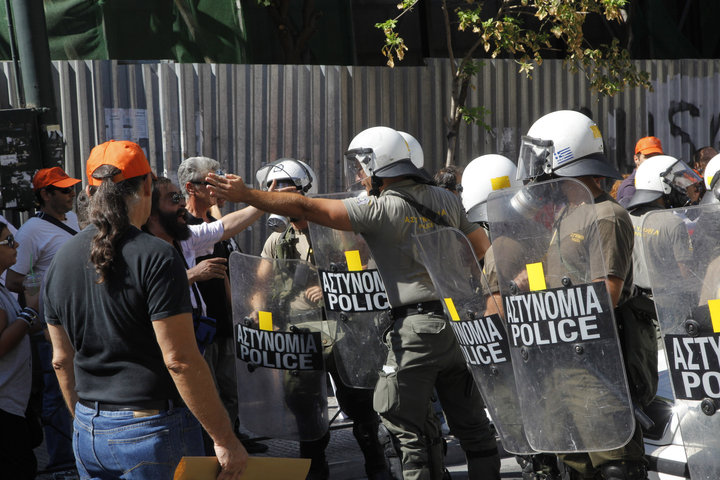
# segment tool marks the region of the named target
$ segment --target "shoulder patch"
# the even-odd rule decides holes
[[[370,197],[366,195],[361,195],[363,196],[356,197],[355,200],[357,205],[364,205],[369,203],[370,201]]]

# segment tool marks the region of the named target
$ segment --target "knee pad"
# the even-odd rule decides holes
[[[647,471],[646,467],[643,463],[635,461],[611,461],[600,466],[599,468],[603,480],[647,480]]]
[[[388,469],[393,480],[403,480],[402,461],[402,456],[397,438],[390,432],[384,424],[380,423],[377,431],[378,437],[378,441],[383,449],[387,463]]]
[[[428,468],[430,471],[432,480],[441,480],[445,478],[444,458],[447,452],[447,443],[442,436],[425,436],[425,441],[428,460]]]

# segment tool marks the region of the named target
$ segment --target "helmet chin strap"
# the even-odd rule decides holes
[[[380,192],[380,188],[383,184],[382,179],[372,174],[371,179],[371,188],[369,192],[369,195],[375,196],[379,196]]]

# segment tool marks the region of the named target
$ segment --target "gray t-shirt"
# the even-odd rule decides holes
[[[14,415],[24,417],[31,390],[32,370],[30,342],[29,338],[26,334],[15,347],[0,358],[0,409]],[[11,293],[4,287],[0,285],[0,310],[6,311],[8,326],[17,321],[23,321],[16,318],[21,310],[20,306]]]
[[[437,299],[438,298],[428,273],[419,260],[412,235],[430,232],[443,227],[426,218],[411,205],[400,197],[392,195],[392,191],[399,191],[410,196],[414,200],[440,215],[449,224],[467,235],[480,228],[467,220],[458,197],[446,189],[417,183],[412,180],[403,180],[387,186],[378,197],[364,196],[343,200],[348,212],[353,231],[362,234],[369,247],[376,262],[386,288],[390,305],[394,307]]]

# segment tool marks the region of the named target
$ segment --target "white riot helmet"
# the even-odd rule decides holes
[[[469,163],[463,172],[461,184],[462,188],[461,198],[468,220],[472,222],[487,222],[487,201],[489,194],[493,191],[520,185],[520,182],[516,178],[516,166],[511,160],[504,156],[495,154],[488,154],[476,158]]]
[[[535,121],[522,139],[517,170],[517,180],[531,180],[550,175],[565,177],[595,176],[621,179],[622,177],[614,166],[608,163],[604,151],[602,135],[596,123],[580,112],[567,110],[560,110],[548,114]]]
[[[702,199],[701,204],[711,204],[720,203],[720,153],[712,157],[706,166],[704,172],[704,180],[706,191]]]
[[[290,158],[282,158],[271,163],[264,165],[257,171],[256,176],[259,188],[266,189],[271,185],[273,180],[277,180],[277,189],[289,186],[294,186],[303,193],[317,193],[317,178],[315,173],[311,167],[303,161]]]
[[[423,168],[424,164],[424,156],[422,148],[418,140],[414,137],[408,133],[401,131],[397,131],[405,140],[410,150],[410,158],[412,162],[418,169]]]
[[[346,179],[348,185],[353,185],[367,177],[385,178],[405,175],[410,176],[423,183],[432,183],[431,179],[426,173],[415,166],[411,159],[410,147],[402,135],[392,128],[379,126],[366,129],[355,136],[351,142],[345,155]],[[373,186],[375,192],[378,186]]]
[[[635,176],[635,192],[626,209],[631,209],[640,205],[647,204],[665,196],[667,200],[666,204],[669,208],[685,206],[689,201],[687,195],[688,188],[702,183],[702,178],[683,162],[673,157],[666,155],[658,155],[646,159],[637,169]]]

